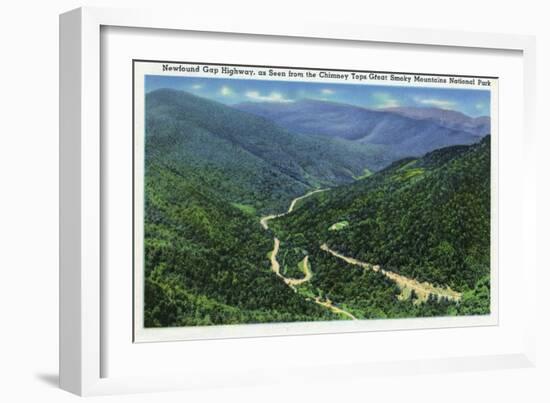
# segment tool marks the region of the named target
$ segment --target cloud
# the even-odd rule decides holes
[[[439,99],[432,98],[424,99],[416,97],[415,100],[419,104],[431,106],[443,109],[451,109],[456,106],[456,103],[452,101]]]
[[[327,95],[331,95],[335,93],[336,92],[330,89],[322,89],[321,92],[322,94]]]
[[[294,102],[293,100],[286,98],[279,92],[272,92],[268,95],[263,95],[258,91],[249,91],[245,93],[246,97],[254,101],[267,102],[284,102],[282,103]]]
[[[400,103],[397,99],[393,98],[390,94],[377,92],[378,93],[373,93],[372,96],[374,99],[375,103],[374,107],[379,108],[386,108],[399,107]]]
[[[486,108],[486,104],[482,103],[477,103],[475,106],[476,109],[479,110],[485,110]]]
[[[228,96],[226,97],[233,96],[234,92],[233,91],[230,87],[226,86],[222,86],[220,90],[220,94],[223,96]]]
[[[399,101],[395,99],[389,99],[381,105],[378,107],[384,108],[388,108],[399,107],[400,105]]]

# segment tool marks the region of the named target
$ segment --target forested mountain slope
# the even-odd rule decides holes
[[[234,202],[259,211],[278,211],[292,198],[305,192],[308,188],[315,187],[332,186],[353,181],[354,177],[362,175],[365,169],[378,169],[389,162],[381,147],[352,144],[341,139],[318,139],[302,135],[292,134],[263,118],[239,111],[225,105],[181,91],[162,89],[146,94],[146,159],[161,154],[163,161],[169,161],[175,170],[191,169],[200,176],[204,184],[215,192]]]
[[[202,178],[189,171],[182,173],[156,160],[150,160],[147,166],[145,224],[145,327],[292,321],[302,321],[331,318],[331,313],[297,296],[293,291],[271,274],[266,254],[272,248],[272,240],[261,228],[255,216],[247,214],[219,197],[204,186]]]
[[[337,267],[343,266],[326,252],[318,251],[323,242],[341,254],[378,265],[387,270],[436,285],[447,286],[464,293],[466,313],[487,313],[490,264],[490,137],[486,136],[480,143],[470,146],[454,146],[434,151],[421,158],[400,160],[384,170],[357,182],[314,195],[303,202],[290,214],[274,221],[271,226],[288,248],[302,249],[310,255],[315,278],[326,277],[325,283],[316,285],[320,289],[343,287]],[[350,283],[345,292],[357,297],[369,292]],[[388,302],[381,311],[397,309]]]
[[[274,241],[258,222],[261,212],[286,210],[289,200],[314,187],[339,184],[353,181],[353,175],[362,173],[373,152],[365,148],[350,147],[342,141],[321,142],[302,136],[291,134],[268,121],[180,91],[160,90],[148,94],[146,99],[145,210],[145,326],[175,326],[335,319],[334,313],[300,297],[270,272],[268,255]]]

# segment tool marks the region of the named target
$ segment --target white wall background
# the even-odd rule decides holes
[[[548,267],[544,253],[550,238],[545,230],[550,218],[544,207],[550,205],[548,188],[546,156],[549,145],[548,103],[550,63],[550,34],[546,2],[530,0],[512,2],[468,0],[449,2],[438,0],[400,0],[373,2],[340,0],[307,2],[281,0],[261,1],[228,0],[176,1],[161,0],[79,1],[66,0],[48,1],[2,1],[0,8],[0,172],[0,401],[57,402],[76,401],[75,397],[57,389],[58,265],[58,14],[81,5],[121,7],[146,7],[185,6],[184,12],[227,16],[245,13],[252,18],[272,18],[284,25],[287,19],[313,18],[329,21],[349,21],[354,23],[530,34],[538,36],[538,93],[539,223],[539,265]],[[382,401],[431,402],[499,401],[550,402],[550,365],[548,300],[545,295],[548,273],[544,271],[539,278],[539,314],[541,318],[538,348],[539,366],[534,369],[436,375],[355,379],[347,383],[313,384],[289,388],[280,386],[269,387],[94,398],[100,401],[133,402],[183,401],[242,402],[316,401],[321,402]]]

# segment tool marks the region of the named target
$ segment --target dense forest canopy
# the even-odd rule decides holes
[[[489,313],[490,238],[490,137],[486,136],[480,143],[472,146],[455,146],[434,151],[421,158],[398,161],[382,171],[352,184],[316,194],[301,203],[294,212],[273,222],[271,226],[285,244],[312,256],[316,275],[311,282],[321,290],[338,290],[340,300],[349,302],[352,294],[359,298],[368,288],[370,297],[375,286],[362,286],[359,281],[350,281],[347,290],[339,289],[347,283],[339,277],[359,276],[384,277],[379,274],[366,272],[350,265],[347,272],[340,270],[344,265],[332,256],[319,250],[322,243],[344,255],[366,262],[371,262],[385,269],[420,281],[451,288],[464,294],[464,302],[461,307],[451,306],[451,312],[474,313]],[[390,297],[383,311],[398,315],[400,310]],[[388,293],[393,288],[384,286],[383,290]],[[392,292],[397,295],[401,292],[394,287]],[[320,283],[325,275],[327,283]]]
[[[352,144],[341,139],[321,139],[289,132],[267,120],[182,91],[163,89],[146,94],[146,158],[156,157],[171,163],[176,170],[186,166],[201,176],[205,185],[234,202],[265,212],[283,210],[290,199],[304,193],[312,187],[333,186],[354,181],[354,177],[363,175],[365,168],[380,167],[389,163],[382,146]]]

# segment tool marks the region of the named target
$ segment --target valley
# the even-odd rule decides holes
[[[144,221],[145,327],[163,327],[447,316],[488,314],[490,305],[490,138],[486,119],[471,118],[453,111],[413,108],[370,110],[348,105],[314,101],[229,106],[179,90],[163,89],[147,93],[146,110]]]

